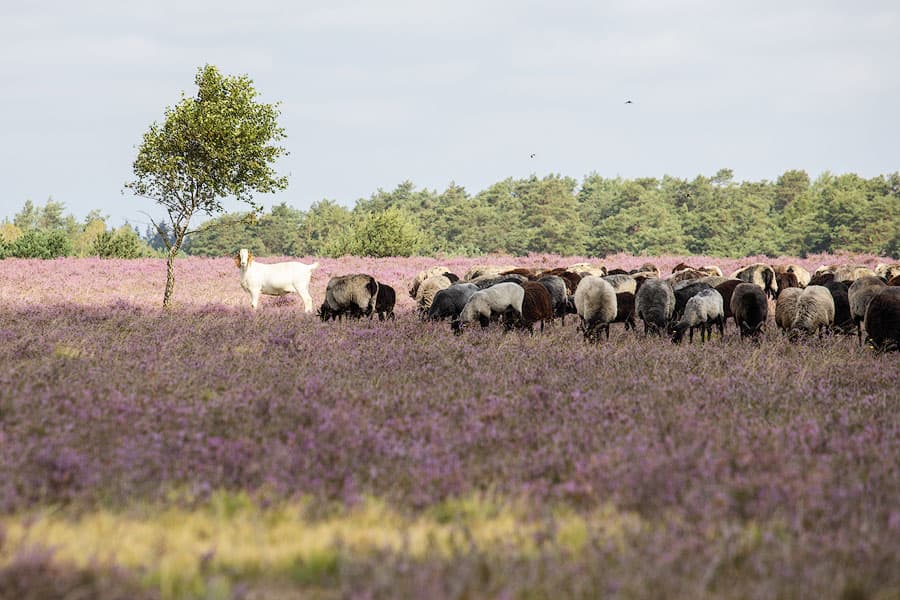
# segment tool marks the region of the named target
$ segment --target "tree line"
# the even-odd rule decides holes
[[[349,208],[330,200],[317,201],[305,212],[281,203],[253,220],[243,214],[226,214],[207,222],[186,244],[186,253],[213,257],[233,253],[237,247],[249,247],[256,255],[319,256],[365,255],[375,256],[511,254],[546,253],[599,256],[620,252],[632,254],[696,254],[736,258],[755,254],[804,256],[811,253],[846,251],[900,257],[900,172],[867,179],[854,174],[822,174],[813,181],[804,170],[790,170],[773,180],[734,182],[732,171],[724,168],[711,177],[698,176],[690,180],[672,177],[627,179],[590,174],[581,181],[558,175],[502,180],[473,195],[453,182],[443,191],[416,188],[412,182],[404,181],[390,191],[380,190]]]
[[[452,182],[444,191],[418,189],[407,180],[389,191],[379,190],[349,208],[325,198],[304,211],[282,203],[265,212],[227,213],[207,221],[185,240],[182,251],[185,255],[226,256],[245,246],[258,256],[378,256],[511,254],[546,253],[599,256],[620,252],[651,255],[684,254],[735,257],[759,254],[803,256],[810,253],[848,251],[900,258],[900,173],[867,178],[852,174],[823,174],[813,180],[802,170],[790,170],[773,180],[734,182],[732,171],[724,168],[711,177],[698,176],[690,180],[672,177],[627,179],[590,174],[581,181],[557,175],[502,180],[473,195]],[[0,256],[52,258],[59,256],[139,257],[164,255],[166,247],[159,230],[149,227],[142,233],[130,225],[110,229],[100,211],[92,211],[82,222],[65,213],[64,204],[51,199],[42,207],[28,200],[14,218],[0,223]]]

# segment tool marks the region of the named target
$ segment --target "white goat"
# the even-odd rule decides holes
[[[310,265],[295,261],[269,264],[256,263],[248,249],[242,248],[235,258],[236,265],[240,268],[241,276],[241,287],[250,294],[251,308],[256,309],[259,301],[260,294],[273,295],[279,296],[294,292],[298,293],[303,300],[306,313],[311,313],[313,309],[312,300],[308,288],[311,277],[312,271],[319,266],[317,262]]]

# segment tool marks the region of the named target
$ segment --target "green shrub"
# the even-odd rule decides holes
[[[9,246],[9,256],[24,258],[37,258],[48,259],[72,255],[72,243],[63,231],[50,231],[38,229],[33,229],[27,231]]]
[[[349,229],[326,244],[325,251],[327,255],[337,257],[346,255],[375,257],[410,256],[417,253],[422,245],[422,236],[417,223],[403,211],[393,208],[367,214],[356,221]]]

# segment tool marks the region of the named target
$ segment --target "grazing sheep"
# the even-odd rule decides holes
[[[701,281],[683,281],[681,285],[677,288],[673,287],[672,290],[675,294],[675,308],[672,309],[672,320],[677,321],[684,313],[684,308],[689,300],[703,290],[712,289],[712,286]]]
[[[588,276],[581,279],[573,299],[576,311],[581,319],[581,329],[586,340],[594,342],[599,341],[601,331],[605,330],[607,339],[609,338],[609,324],[616,318],[618,310],[616,294],[612,286],[600,276]]]
[[[325,300],[319,310],[319,316],[324,321],[331,319],[339,319],[345,315],[356,318],[371,315],[376,305],[378,293],[378,283],[372,276],[364,274],[353,274],[349,275],[332,277],[328,282],[326,287]]]
[[[794,317],[796,313],[797,302],[803,290],[800,288],[788,288],[780,290],[776,301],[775,312],[775,321],[777,326],[783,331],[788,331],[792,325]]]
[[[477,265],[470,268],[464,275],[463,280],[468,282],[481,277],[495,277],[502,273],[516,268],[515,265],[494,266],[488,265]]]
[[[660,269],[655,264],[651,263],[643,263],[636,271],[636,273],[654,273],[656,278],[660,278],[661,274]]]
[[[790,288],[800,288],[805,287],[800,285],[798,277],[792,272],[784,272],[780,273],[776,272],[776,279],[778,290],[776,294],[776,300],[784,290]]]
[[[744,282],[740,280],[734,279],[725,279],[727,280],[713,286],[721,294],[723,298],[725,318],[726,322],[729,317],[733,317],[733,314],[731,310],[731,299],[736,286]]]
[[[430,306],[436,293],[451,286],[451,282],[446,276],[442,275],[434,275],[429,277],[422,282],[418,289],[415,297],[420,315],[424,315]]]
[[[701,279],[696,280],[696,282],[701,282],[708,283],[711,287],[715,288],[721,283],[731,280],[727,277],[721,276],[708,276]],[[734,281],[739,281],[738,279]],[[691,281],[687,283],[692,283]]]
[[[820,286],[807,286],[798,298],[794,318],[790,326],[791,333],[810,334],[818,332],[820,337],[823,330],[829,327],[834,323],[835,315],[835,305],[831,293],[827,288]]]
[[[434,266],[419,272],[412,281],[408,291],[411,298],[418,300],[418,291],[421,284],[429,277],[443,275],[449,272],[448,268],[444,266]]]
[[[527,278],[521,275],[513,274],[508,275],[490,275],[478,277],[470,281],[480,289],[485,289],[497,284],[505,282],[520,283],[527,281]]]
[[[623,269],[617,268],[612,269],[608,270],[607,276],[616,275],[629,275],[629,272]]]
[[[900,263],[891,264],[883,263],[879,263],[874,270],[875,274],[884,280],[889,281],[895,277],[900,276]]]
[[[536,282],[528,281],[521,284],[524,291],[521,313],[522,317],[520,324],[521,327],[526,328],[533,333],[533,323],[540,322],[541,333],[544,329],[544,322],[553,320],[554,312],[551,297],[547,288],[543,284]]]
[[[852,282],[862,277],[869,276],[877,276],[873,270],[863,265],[841,265],[836,268],[834,272],[835,277],[834,281],[843,281]]]
[[[488,326],[492,318],[504,317],[508,326],[522,321],[522,308],[524,297],[524,288],[517,283],[505,282],[473,293],[461,312],[459,318],[451,323],[452,330],[460,334],[463,328],[474,321],[478,321],[483,328]]]
[[[566,284],[567,294],[572,295],[577,287],[581,279],[581,276],[573,272],[565,271],[558,275],[564,280]]]
[[[249,295],[252,309],[256,309],[261,294],[279,296],[291,293],[298,293],[303,301],[306,314],[312,312],[313,307],[308,288],[312,273],[318,266],[318,262],[309,265],[296,261],[267,264],[255,262],[254,258],[247,248],[242,248],[235,257],[236,266],[240,269],[240,285]]]
[[[691,281],[707,277],[708,273],[695,269],[690,268],[686,269],[683,269],[673,274],[666,278],[669,283],[674,286],[679,283],[686,281]]]
[[[644,323],[644,334],[653,333],[660,336],[666,331],[667,323],[671,318],[675,305],[675,296],[671,286],[666,281],[658,279],[647,279],[640,287],[636,293],[635,302],[636,314]]]
[[[500,273],[501,276],[514,275],[518,275],[524,277],[528,280],[534,280],[538,278],[537,271],[534,269],[518,267]]]
[[[848,290],[848,298],[850,306],[850,314],[856,326],[859,343],[862,345],[862,322],[865,317],[867,307],[871,300],[888,285],[878,276],[865,276],[853,282]]]
[[[776,297],[778,289],[774,271],[772,267],[763,263],[755,263],[750,265],[743,267],[731,274],[731,278],[739,279],[745,282],[757,284],[763,290],[766,295],[774,299]]]
[[[692,297],[704,290],[713,288],[708,283],[702,282],[692,282],[687,285],[682,286],[677,289],[674,289],[675,303],[671,319],[676,320],[680,319],[684,313],[688,301]]]
[[[442,320],[447,318],[456,319],[462,311],[465,305],[473,294],[478,291],[478,287],[472,283],[455,283],[449,287],[438,291],[435,295],[426,315],[426,320]]]
[[[900,286],[900,275],[891,278],[888,282],[888,286],[893,287]]]
[[[378,281],[378,286],[374,311],[377,313],[379,320],[383,321],[386,319],[395,320],[394,310],[396,299],[396,293],[393,287]]]
[[[584,277],[585,274],[595,276],[603,276],[607,275],[607,270],[605,266],[601,265],[592,265],[589,263],[584,262],[571,265],[565,268],[567,271],[576,273]]]
[[[765,293],[758,284],[744,282],[734,287],[730,302],[730,307],[742,339],[747,336],[754,337],[760,333],[765,326],[768,314],[768,304]]]
[[[866,312],[865,321],[868,342],[879,352],[900,351],[900,287],[887,287],[870,301]]]
[[[635,294],[628,292],[616,292],[617,313],[613,323],[624,323],[626,332],[628,329],[636,330],[635,313]]]
[[[773,266],[773,269],[776,275],[787,273],[791,273],[795,275],[799,284],[799,287],[803,288],[810,284],[811,274],[804,268],[795,264],[787,264],[785,265],[781,265]]]
[[[707,276],[714,277],[723,277],[723,273],[720,267],[713,265],[708,265],[697,269],[707,274]]]
[[[689,330],[689,342],[692,343],[694,328],[700,328],[702,342],[711,338],[712,325],[716,325],[722,337],[724,334],[724,313],[723,300],[721,294],[711,287],[700,290],[688,299],[681,320],[672,327],[672,341],[679,344],[683,338],[685,330]]]
[[[624,274],[617,274],[613,275],[607,275],[602,278],[612,285],[613,289],[617,292],[631,292],[633,295],[637,290],[637,281],[630,275]]]
[[[562,319],[563,325],[565,322],[565,316],[567,312],[567,299],[568,295],[565,280],[556,275],[547,275],[539,278],[538,283],[544,286],[550,295],[551,303],[553,308],[554,316]]]
[[[829,271],[819,272],[817,271],[811,278],[807,285],[824,285],[835,280],[834,272]]]
[[[855,325],[851,313],[850,308],[848,291],[850,282],[846,281],[832,281],[824,285],[831,293],[835,307],[834,325],[836,330],[841,333],[848,334],[852,334],[855,329]]]
[[[672,270],[671,273],[673,274],[677,273],[681,271],[690,270],[696,270],[690,266],[683,262],[679,262]]]

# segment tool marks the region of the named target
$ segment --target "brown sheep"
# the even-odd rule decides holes
[[[536,282],[527,281],[520,284],[524,290],[524,296],[522,306],[522,316],[520,325],[533,333],[533,324],[540,321],[541,333],[544,329],[544,321],[553,321],[554,313],[551,297],[547,289],[544,285]]]

